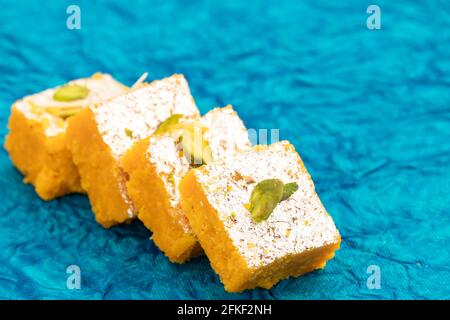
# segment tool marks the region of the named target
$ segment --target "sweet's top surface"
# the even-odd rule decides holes
[[[327,213],[315,191],[313,183],[294,148],[288,142],[282,141],[266,147],[255,148],[250,151],[238,154],[210,164],[195,170],[195,176],[202,185],[208,201],[216,210],[220,219],[234,244],[249,266],[255,268],[268,264],[279,258],[337,242],[340,236],[331,217]],[[261,222],[255,222],[247,208],[251,193],[257,183],[266,179],[280,179],[285,183],[296,182],[300,188],[287,199],[280,202],[268,218]]]
[[[232,154],[246,150],[251,147],[247,130],[242,121],[230,105],[223,108],[215,108],[204,115],[200,120],[201,124],[208,129],[204,134],[204,138],[208,141],[214,161],[219,160]]]
[[[169,200],[172,207],[179,208],[180,196],[178,185],[182,178],[192,166],[184,154],[183,147],[180,142],[181,130],[176,130],[166,134],[152,136],[149,140],[149,144],[147,152],[148,159],[155,167],[157,172],[162,179],[169,194]],[[250,143],[246,129],[242,121],[230,105],[223,108],[216,108],[210,111],[199,119],[200,124],[204,129],[204,133],[203,137],[208,143],[210,147],[213,160],[218,160],[238,152],[250,149]],[[191,230],[185,219],[184,214],[178,211],[181,216],[179,220],[186,232]]]
[[[148,84],[144,84],[132,91],[100,104],[91,106],[93,112],[100,132],[115,157],[120,158],[131,146],[135,142],[151,135],[162,121],[163,121],[173,114],[181,114],[186,117],[197,117],[199,113],[193,98],[191,95],[187,81],[182,75],[175,75],[161,80],[154,81]]]
[[[108,74],[97,73],[90,77],[74,80],[69,82],[65,85],[48,89],[36,94],[25,97],[14,104],[15,108],[22,112],[27,118],[41,121],[44,125],[46,136],[53,136],[65,132],[67,125],[65,119],[77,113],[81,108],[89,106],[122,94],[129,89],[118,82]],[[77,97],[72,95],[72,99],[61,99],[57,93],[61,92],[60,89],[74,86],[83,90],[83,95]]]

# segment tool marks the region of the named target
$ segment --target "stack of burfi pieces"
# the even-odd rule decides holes
[[[228,292],[236,292],[257,287],[270,288],[279,281],[290,276],[297,276],[323,267],[340,246],[340,235],[332,219],[323,206],[315,190],[312,180],[295,148],[287,141],[277,142],[267,146],[251,146],[246,128],[233,107],[214,108],[201,117],[184,76],[177,75],[127,88],[106,75],[96,74],[91,78],[72,81],[63,92],[70,100],[58,102],[58,88],[26,98],[14,104],[10,121],[10,133],[5,144],[12,160],[25,176],[25,180],[34,184],[39,195],[45,200],[71,192],[83,191],[87,193],[96,219],[102,226],[108,227],[138,218],[152,233],[152,240],[172,262],[183,263],[200,254],[205,253]],[[58,135],[61,160],[51,163],[55,153],[46,140],[50,140]],[[38,141],[39,153],[29,150],[34,141]]]

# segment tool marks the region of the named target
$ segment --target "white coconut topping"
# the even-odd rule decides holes
[[[113,79],[110,75],[98,73],[89,78],[84,78],[71,81],[67,84],[75,84],[87,87],[89,91],[87,98],[67,102],[59,101],[53,99],[53,95],[59,87],[52,88],[33,95],[28,96],[20,100],[15,103],[15,108],[23,113],[26,118],[43,122],[46,136],[54,136],[65,132],[67,125],[67,121],[46,111],[49,109],[62,109],[81,108],[89,106],[122,94],[128,90],[125,86]]]
[[[327,213],[315,191],[311,178],[302,164],[299,156],[288,142],[282,141],[261,149],[237,154],[222,161],[217,161],[195,170],[195,176],[203,188],[208,201],[216,210],[231,240],[250,267],[255,268],[269,264],[277,259],[287,255],[301,253],[311,249],[339,242],[339,233],[332,219]],[[267,220],[257,223],[253,221],[251,214],[246,208],[253,188],[260,181],[273,178],[282,180],[284,183],[297,182],[299,188],[291,197],[279,203]]]
[[[147,156],[149,160],[155,167],[158,174],[163,180],[169,196],[170,205],[175,209],[170,211],[179,215],[179,222],[187,233],[191,231],[185,215],[180,208],[180,193],[178,187],[179,183],[184,175],[188,172],[190,166],[182,151],[183,151],[180,141],[181,130],[179,130],[162,135],[152,136],[149,140],[149,145],[147,151]],[[238,152],[250,149],[250,143],[246,128],[237,114],[230,105],[223,108],[215,108],[200,118],[200,123],[206,130],[203,138],[208,141],[212,154],[213,160],[218,160]]]

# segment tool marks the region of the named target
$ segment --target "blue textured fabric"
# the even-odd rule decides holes
[[[95,223],[86,196],[75,195],[48,202],[41,201],[13,167],[4,149],[0,150],[0,298],[119,299],[192,298],[345,299],[450,298],[450,1],[375,1],[382,10],[381,30],[369,31],[366,26],[367,1],[168,1],[0,1],[0,135],[3,143],[11,104],[17,98],[98,71],[108,72],[129,85],[145,70],[153,80],[176,72],[185,74],[202,113],[213,107],[233,104],[249,128],[280,129],[280,139],[290,139],[300,153],[315,182],[319,194],[342,234],[342,248],[325,269],[298,278],[282,281],[271,290],[258,289],[237,294],[227,294],[204,256],[184,265],[171,264],[149,239],[150,234],[139,222],[106,230]],[[69,4],[80,4],[82,30],[67,30],[66,9]],[[81,290],[66,289],[66,267],[73,264],[80,266],[82,279]],[[381,290],[369,290],[366,284],[369,265],[378,265],[381,271]]]

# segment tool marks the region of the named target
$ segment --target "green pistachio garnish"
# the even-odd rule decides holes
[[[254,188],[251,194],[248,209],[251,213],[252,217],[255,222],[261,222],[267,219],[280,202],[288,198],[299,188],[296,182],[285,184],[279,179],[267,179],[258,183]]]
[[[176,187],[176,184],[174,174],[170,174],[169,176],[169,180],[171,184],[175,187]]]
[[[282,201],[288,199],[291,195],[297,191],[299,187],[297,183],[295,182],[290,182],[292,183],[288,183],[283,186],[283,190]]]
[[[265,220],[268,218],[282,198],[283,192],[283,182],[278,179],[268,179],[260,182],[255,186],[251,194],[250,201],[250,206],[249,211],[251,212],[253,220],[256,222],[260,222]]]
[[[73,84],[68,84],[70,85],[65,85],[56,89],[56,90],[53,95],[53,99],[57,101],[65,102],[69,102],[86,98],[89,94],[89,90],[87,87],[79,85]]]
[[[211,150],[208,141],[204,137],[204,132],[206,129],[197,121],[184,126],[181,141],[185,157],[191,165],[199,165],[206,164],[213,161],[212,156]]]
[[[180,120],[183,116],[180,114],[174,114],[165,120],[166,121],[161,122],[155,131],[154,134],[161,134],[165,133],[181,128]]]
[[[62,118],[67,118],[76,114],[83,108],[81,107],[50,107],[45,109],[47,112],[55,116]]]
[[[131,138],[133,137],[133,131],[131,129],[127,128],[125,128],[124,131],[127,136]]]

